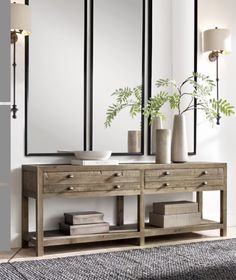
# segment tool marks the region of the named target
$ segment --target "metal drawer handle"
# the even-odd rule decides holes
[[[170,172],[169,171],[165,171],[164,174],[165,175],[170,175]]]
[[[71,186],[66,189],[71,191],[75,189],[73,188],[75,187]]]
[[[115,184],[114,189],[120,189],[122,187],[120,185],[116,185]]]
[[[209,183],[206,181],[205,181],[201,184],[206,185]]]
[[[165,185],[166,187],[171,185],[169,184],[171,183],[164,183],[164,187]]]
[[[116,177],[121,177],[122,175],[122,173],[120,172],[116,173],[113,175]]]
[[[202,172],[203,175],[207,175],[208,173],[208,171],[206,170]]]
[[[74,178],[74,174],[70,174],[66,176],[68,177],[66,178]]]

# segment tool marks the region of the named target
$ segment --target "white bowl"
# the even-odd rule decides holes
[[[110,158],[112,151],[74,151],[75,156],[77,159],[84,160],[108,160]]]

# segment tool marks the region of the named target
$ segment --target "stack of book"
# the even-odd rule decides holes
[[[88,212],[80,212],[64,213],[64,222],[60,224],[60,230],[65,233],[71,235],[84,235],[89,234],[104,233],[109,232],[109,223],[104,222],[103,218],[104,214],[100,212],[90,211],[86,211]]]
[[[193,225],[200,224],[201,222],[201,214],[198,209],[198,204],[197,202],[185,201],[178,201],[172,202],[174,201],[170,202],[161,202],[153,203],[153,212],[149,213],[149,224],[158,227],[166,228],[173,227]]]

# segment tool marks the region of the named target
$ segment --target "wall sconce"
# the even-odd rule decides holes
[[[11,3],[11,44],[13,44],[13,65],[12,63],[13,69],[13,104],[11,108],[12,116],[15,120],[16,118],[16,114],[18,110],[16,103],[16,65],[17,67],[16,60],[16,43],[18,39],[18,34],[20,34],[24,36],[28,36],[31,32],[31,25],[30,8],[28,5],[20,4],[13,2],[15,3]]]
[[[231,35],[229,30],[227,29],[220,29],[216,27],[217,28],[213,29],[207,30],[203,32],[203,51],[206,52],[210,51],[209,58],[210,62],[215,62],[216,60],[216,82],[217,98],[217,102],[219,99],[219,66],[218,68],[219,62],[219,55],[226,53],[231,52]],[[216,124],[219,125],[220,123],[220,118],[219,109],[217,109],[217,120]]]

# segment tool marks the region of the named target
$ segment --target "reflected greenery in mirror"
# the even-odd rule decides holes
[[[115,102],[107,108],[106,117],[105,124],[104,122],[105,127],[110,127],[114,118],[115,118],[120,111],[126,108],[129,108],[129,113],[132,118],[136,116],[137,114],[141,112],[142,100],[142,86],[138,86],[132,89],[129,87],[120,88],[118,89],[111,95],[115,97]]]

